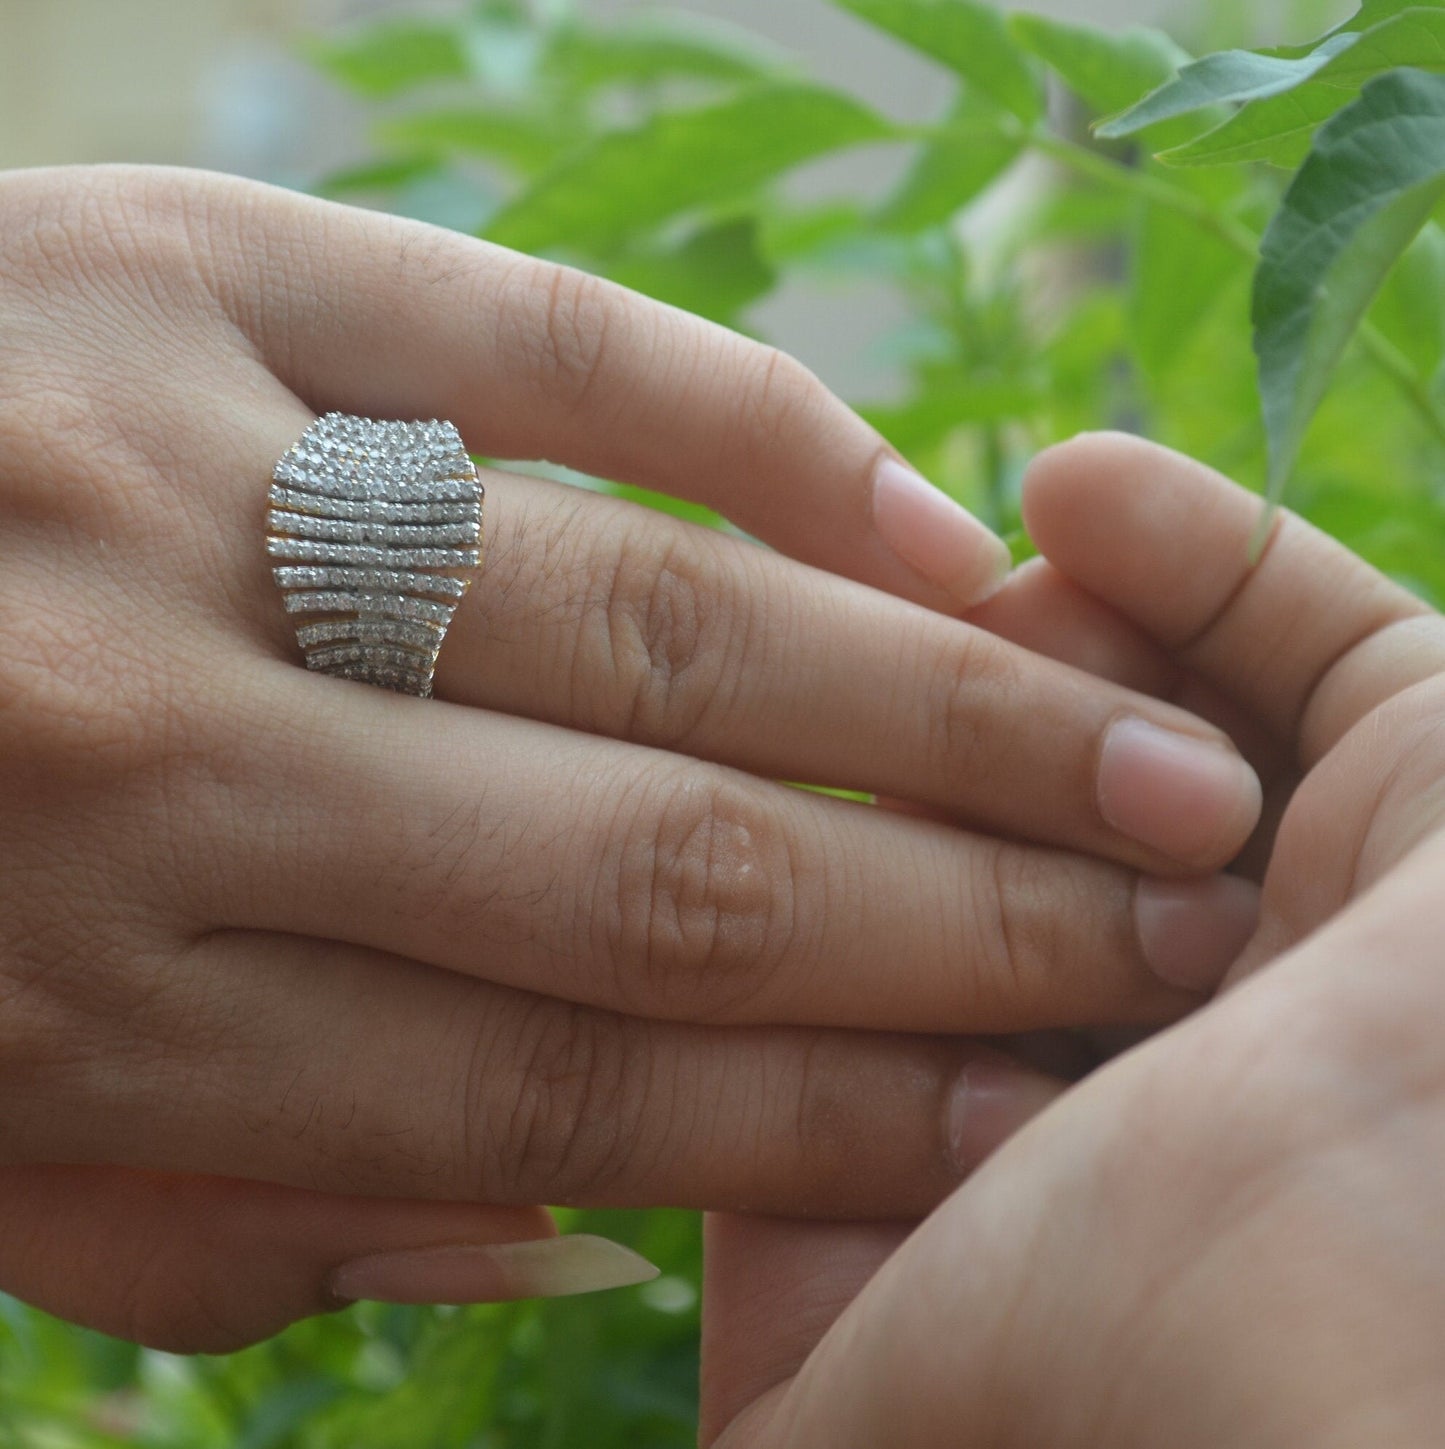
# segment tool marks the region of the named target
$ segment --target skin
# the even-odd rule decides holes
[[[1284,516],[1258,569],[1245,561],[1258,501],[1199,465],[1133,439],[1093,436],[1045,454],[1025,483],[1026,519],[1045,556],[1029,586],[1051,601],[1055,647],[1109,675],[1196,705],[1247,738],[1277,808],[1251,849],[1265,873],[1261,924],[1216,1002],[1108,1065],[1046,1107],[919,1228],[809,1225],[718,1216],[709,1228],[704,1443],[722,1449],[879,1446],[1246,1446],[1263,1449],[1434,1444],[1445,1405],[1445,1261],[1438,1232],[1445,1213],[1445,1062],[1438,1029],[1445,1003],[1440,944],[1445,923],[1445,628],[1440,617],[1299,520]],[[1000,1138],[1035,1110],[997,1097],[980,1104]]]
[[[1100,806],[1105,735],[1122,719],[1145,719],[1227,757],[1221,731],[1162,700],[1045,659],[944,612],[988,585],[988,560],[960,557],[946,589],[910,569],[873,528],[869,497],[887,445],[791,358],[591,278],[445,232],[223,177],[146,168],[77,168],[0,176],[0,880],[0,1286],[81,1322],[170,1349],[233,1348],[325,1307],[333,1268],[390,1249],[546,1237],[541,1203],[658,1204],[860,1217],[925,1213],[965,1176],[986,1141],[951,1125],[960,1074],[993,1071],[1036,1098],[1055,1087],[962,1033],[1172,1021],[1199,999],[1153,973],[1133,909],[1141,877],[1209,873],[1234,855],[1256,820],[1254,785],[1189,811],[1133,781],[1134,804],[1194,833],[1168,854],[1113,826]],[[600,496],[488,469],[489,562],[451,629],[430,704],[306,673],[260,546],[270,467],[320,411],[453,419],[477,454],[551,460],[715,505],[777,554]],[[774,779],[841,785],[909,801],[913,816],[792,790]]]

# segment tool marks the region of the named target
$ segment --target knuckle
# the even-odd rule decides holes
[[[0,533],[19,556],[16,563],[0,559],[0,589],[10,582],[70,614],[79,600],[110,594],[104,605],[113,633],[119,613],[111,602],[120,590],[145,607],[163,590],[170,592],[178,566],[190,576],[193,550],[217,551],[216,541],[200,527],[194,479],[184,479],[165,455],[174,448],[174,417],[166,414],[167,400],[159,396],[141,397],[134,377],[112,359],[97,359],[72,375],[34,376],[16,383],[0,357]]]
[[[128,467],[133,444],[119,424],[128,412],[115,390],[110,364],[98,364],[83,380],[49,371],[21,376],[0,355],[0,508],[9,534],[17,524],[29,525],[43,539],[47,533],[71,549],[78,544],[119,557],[118,550],[132,546],[138,535],[133,523],[142,517],[151,525],[143,497],[147,490],[135,487],[134,470]]]
[[[198,706],[184,699],[177,677],[145,656],[150,640],[143,634],[128,641],[117,635],[114,622],[37,581],[30,587],[10,587],[0,597],[0,777],[11,800],[20,800],[33,794],[53,796],[59,779],[70,792],[127,778],[136,785],[138,773],[172,764],[192,753],[191,725]]]
[[[87,1120],[103,1103],[109,1105],[141,1083],[151,1063],[151,1002],[159,993],[153,956],[136,933],[116,928],[114,882],[104,869],[57,879],[53,844],[48,851],[31,846],[7,852],[6,872],[18,893],[0,909],[0,938],[7,943],[0,974],[0,1161],[17,1156],[43,1159],[67,1146],[63,1133]],[[74,887],[83,882],[96,899],[78,903]]]
[[[840,1044],[836,1038],[814,1038],[801,1056],[791,1085],[796,1095],[790,1131],[784,1139],[789,1159],[807,1164],[810,1171],[826,1180],[839,1181],[855,1166],[858,1123],[857,1062],[852,1044]]]
[[[24,956],[8,954],[0,971],[0,1090],[0,1103],[0,1162],[13,1159],[23,1150],[27,1109],[37,1098],[48,1095],[47,1084],[57,1062],[56,1042],[68,1039],[55,1034],[67,1029],[66,1015],[39,985],[45,969]],[[6,936],[10,935],[10,922],[5,922]]]
[[[706,1022],[748,1019],[777,986],[781,961],[790,958],[799,904],[799,874],[785,827],[761,796],[763,787],[733,780],[691,775],[672,787],[660,807],[641,810],[620,853],[612,949],[622,1000],[666,1016]]]
[[[605,359],[616,306],[607,282],[574,268],[544,263],[537,272],[529,268],[517,273],[518,283],[503,285],[500,325],[540,391],[552,404],[567,409],[581,409],[588,400]]]
[[[742,393],[743,407],[743,436],[751,454],[759,463],[774,462],[779,448],[825,406],[830,395],[818,377],[794,356],[774,347],[758,344],[747,365]]]
[[[139,166],[97,166],[78,173],[62,188],[43,176],[17,199],[31,224],[13,234],[18,246],[10,250],[10,266],[25,267],[27,277],[63,299],[77,284],[93,292],[111,295],[142,293],[150,299],[175,296],[198,280],[196,212],[209,204],[205,188],[181,173]]]
[[[519,1200],[567,1203],[599,1199],[626,1168],[630,1142],[634,1141],[644,1057],[632,1047],[629,1024],[580,1007],[550,1001],[529,1005],[514,1030],[511,1052],[513,1082],[505,1100],[511,1103],[499,1130],[486,1135],[491,1147],[484,1155],[484,1171],[491,1187],[500,1179]],[[494,1069],[488,1061],[474,1071],[473,1118],[489,1118],[495,1113]]]
[[[606,636],[602,659],[617,700],[619,734],[637,742],[673,749],[693,737],[717,704],[722,683],[732,677],[728,661],[738,638],[732,622],[738,611],[728,589],[690,552],[674,545],[659,551],[624,542],[609,565],[611,576],[603,613]],[[578,689],[580,699],[596,691]]]
[[[982,1003],[994,1003],[999,1014],[1018,1013],[1022,1020],[1030,1003],[1048,999],[1041,976],[1055,955],[1050,922],[1064,914],[1038,904],[1050,902],[1050,891],[1057,892],[1059,882],[1044,878],[1045,867],[1033,852],[1009,842],[988,842],[984,864],[973,876],[974,966],[971,1009],[976,1014]]]
[[[0,256],[0,274],[17,278],[0,305],[0,508],[21,520],[63,526],[93,548],[127,549],[175,526],[172,495],[158,488],[151,461],[167,461],[174,444],[177,391],[199,344],[195,323],[204,231],[193,214],[204,202],[203,189],[168,176],[160,181],[141,168],[95,168],[62,187],[53,183],[17,198],[30,224]]]
[[[54,477],[58,468],[66,478],[77,471],[76,454],[98,440],[97,411],[88,389],[37,376],[33,370],[25,377],[7,366],[4,389],[0,389],[0,478],[3,482],[3,507],[9,516],[26,521],[50,521],[57,499],[65,496]]]
[[[1388,843],[1381,855],[1384,862],[1401,857],[1407,847],[1406,833],[1399,827],[1409,821],[1408,843],[1414,843],[1434,832],[1445,817],[1445,688],[1439,678],[1432,678],[1395,696],[1377,711],[1369,727],[1371,753],[1379,754],[1378,740],[1382,734],[1393,739],[1393,765],[1381,783],[1371,818]],[[1362,746],[1367,738],[1363,732],[1357,738]]]
[[[1006,702],[1017,693],[1022,667],[1005,651],[997,648],[982,632],[957,631],[942,647],[930,676],[927,747],[930,771],[947,800],[960,800],[975,792],[980,779],[987,779],[997,766],[1000,747],[1007,744],[1007,733],[997,730],[998,700]]]
[[[32,599],[24,589],[8,589],[0,604],[0,778],[5,778],[11,800],[53,784],[56,767],[71,764],[84,771],[107,767],[119,734],[116,701],[109,687],[104,631],[97,621],[68,601],[55,607],[39,589]]]

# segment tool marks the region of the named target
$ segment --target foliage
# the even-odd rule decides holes
[[[1435,220],[1445,180],[1445,0],[1369,0],[1346,23],[1303,43],[1240,51],[1243,3],[1200,6],[1202,60],[1154,30],[1107,32],[966,0],[834,0],[855,21],[937,63],[953,91],[934,122],[906,122],[826,83],[752,37],[693,17],[593,25],[566,3],[487,0],[449,17],[396,20],[307,45],[314,63],[376,109],[370,154],[318,190],[455,224],[592,270],[738,329],[760,334],[759,304],[786,288],[889,281],[909,314],[873,344],[901,376],[892,396],[850,399],[925,472],[1002,529],[1017,530],[1017,476],[1034,450],[1086,427],[1129,426],[1201,457],[1254,487],[1288,485],[1290,503],[1433,601],[1445,600],[1445,307],[1445,234]],[[699,1243],[689,1216],[566,1214],[567,1223],[623,1238],[664,1265],[662,1284],[589,1302],[432,1312],[368,1307],[305,1325],[230,1360],[182,1362],[73,1331],[0,1298],[0,1441],[7,1445],[239,1445],[246,1449],[682,1445],[691,1442]],[[797,169],[863,147],[887,148],[898,174],[883,196],[864,193],[850,169]],[[1324,30],[1318,6],[1299,0],[1298,32]],[[646,499],[703,522],[702,510]],[[623,482],[579,480],[637,497]]]
[[[756,39],[689,16],[593,25],[572,5],[485,0],[448,20],[379,27],[313,44],[316,61],[359,94],[396,96],[377,125],[372,159],[321,184],[327,193],[452,222],[462,212],[482,235],[589,269],[744,331],[758,331],[759,304],[782,290],[888,279],[903,297],[910,319],[874,344],[904,375],[896,396],[849,399],[940,485],[1006,530],[1016,529],[1015,482],[1036,448],[1085,427],[1128,425],[1200,456],[1253,486],[1291,484],[1290,502],[1432,598],[1445,597],[1445,562],[1429,540],[1442,515],[1435,479],[1445,442],[1445,313],[1416,301],[1442,280],[1445,234],[1432,218],[1445,169],[1430,106],[1445,87],[1445,0],[1369,0],[1349,19],[1306,43],[1188,55],[1176,39],[1139,27],[1113,33],[969,0],[832,0],[842,10],[934,62],[956,82],[951,100],[933,123],[908,123],[813,79]],[[898,179],[881,197],[848,180],[828,190],[802,163],[868,146],[892,152]],[[1245,6],[1202,6],[1215,45],[1242,37],[1219,32]],[[1319,3],[1295,4],[1299,29],[1322,28]],[[1050,169],[1042,182],[1022,164],[1043,157]]]
[[[628,1243],[665,1269],[665,1276],[639,1289],[579,1302],[527,1303],[456,1310],[361,1305],[344,1314],[302,1323],[272,1341],[227,1358],[183,1359],[134,1347],[57,1322],[0,1295],[0,1444],[9,1449],[342,1449],[570,1449],[574,1446],[690,1446],[695,1439],[699,1226],[691,1214],[559,1213],[564,1229],[594,1231]]]

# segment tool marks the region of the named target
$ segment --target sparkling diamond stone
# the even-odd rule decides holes
[[[316,421],[277,464],[269,497],[267,550],[289,614],[326,616],[296,629],[310,668],[414,694],[429,695],[434,664],[444,633],[481,560],[483,489],[459,435],[451,424],[439,422],[381,422],[329,413]]]

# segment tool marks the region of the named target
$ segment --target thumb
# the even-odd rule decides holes
[[[767,1415],[770,1395],[786,1386],[825,1333],[912,1229],[908,1224],[817,1223],[709,1213],[705,1229],[705,1308],[703,1325],[700,1445],[709,1447],[736,1420],[740,1429],[752,1412]]]
[[[354,1298],[375,1297],[398,1302],[476,1302],[580,1292],[645,1280],[656,1270],[620,1245],[589,1237],[559,1238],[545,1209],[335,1196],[249,1181],[144,1172],[121,1168],[29,1166],[0,1169],[0,1289],[58,1316],[130,1340],[175,1352],[229,1352],[270,1336],[298,1319],[340,1308]]]
[[[786,1388],[833,1324],[913,1230],[910,1223],[823,1223],[713,1214],[706,1219],[700,1444],[753,1442],[754,1433],[773,1432],[768,1422]],[[973,1168],[1063,1093],[1065,1082],[1030,1070],[1000,1053],[978,1059],[970,1068],[951,1123],[952,1151],[957,1160]]]

